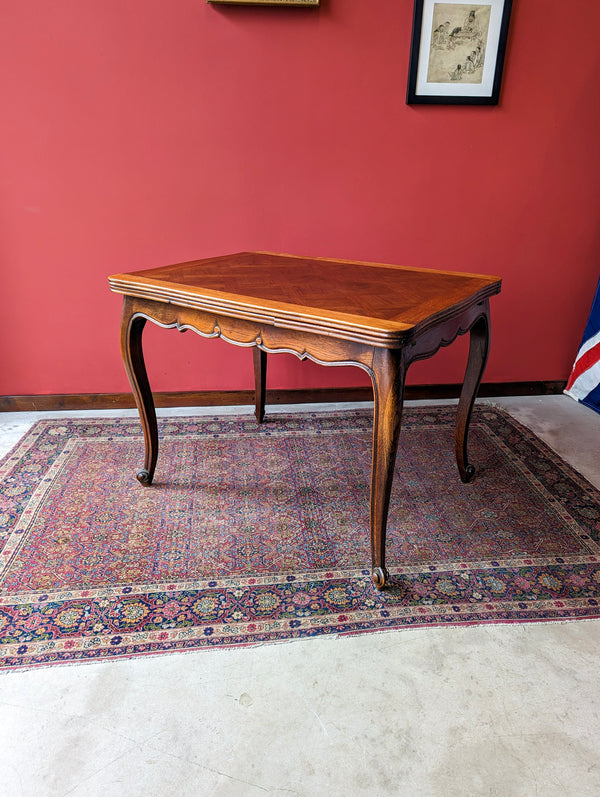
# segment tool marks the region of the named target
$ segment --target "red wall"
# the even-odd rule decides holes
[[[578,0],[577,23],[558,0],[515,0],[500,107],[408,107],[405,98],[413,3],[409,0],[323,0],[319,10],[212,6],[201,0],[18,0],[0,0],[0,79],[3,110],[0,125],[0,395],[126,391],[118,347],[120,298],[107,290],[107,274],[244,249],[259,249],[500,274],[505,291],[494,303],[492,352],[486,376],[489,381],[566,379],[588,313],[600,261],[598,203],[600,162],[598,97],[600,2]],[[147,335],[147,357],[153,385],[156,390],[234,389],[251,387],[251,352],[200,338],[152,328]],[[365,384],[359,369],[326,369],[283,355],[271,359],[271,387]],[[465,350],[461,344],[414,368],[412,380],[423,383],[459,381]]]

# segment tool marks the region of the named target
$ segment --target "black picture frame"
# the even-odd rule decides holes
[[[479,2],[465,2],[457,0],[415,0],[406,104],[498,105],[512,5],[512,0],[483,0]]]

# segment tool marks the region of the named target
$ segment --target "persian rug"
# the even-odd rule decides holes
[[[529,431],[504,412],[484,404],[476,408],[471,428],[470,458],[478,470],[471,484],[461,484],[453,455],[454,407],[420,408],[405,410],[388,524],[387,563],[391,576],[389,587],[379,594],[370,583],[369,500],[372,419],[370,411],[268,416],[261,426],[251,416],[160,419],[160,453],[153,487],[142,487],[133,476],[143,461],[143,440],[138,419],[46,420],[37,423],[0,463],[0,665],[8,669],[103,658],[129,657],[216,646],[238,646],[326,634],[348,634],[411,627],[600,617],[600,493]]]

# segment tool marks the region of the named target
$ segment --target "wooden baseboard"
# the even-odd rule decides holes
[[[75,410],[124,409],[136,407],[132,395],[127,393],[103,394],[30,395],[0,396],[0,412]],[[283,404],[330,403],[368,401],[372,400],[372,389],[368,387],[350,387],[289,390],[267,390],[266,405]],[[154,394],[156,407],[232,406],[253,405],[254,393],[251,389],[242,391],[160,392]],[[562,393],[566,384],[563,380],[526,382],[483,383],[479,391],[479,397],[491,397],[537,395],[550,395]],[[439,400],[459,397],[460,384],[406,386],[405,400]]]

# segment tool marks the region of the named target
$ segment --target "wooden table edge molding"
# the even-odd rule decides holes
[[[136,474],[142,484],[151,485],[159,451],[156,411],[143,357],[142,332],[148,320],[166,329],[191,330],[206,338],[221,338],[228,342],[253,349],[255,384],[255,412],[258,423],[263,421],[265,409],[267,353],[288,352],[327,366],[354,365],[366,371],[372,380],[374,399],[373,445],[370,503],[371,577],[376,589],[383,589],[388,579],[385,556],[387,517],[400,428],[406,372],[412,362],[430,357],[461,335],[470,334],[469,354],[456,416],[455,451],[460,480],[467,483],[476,471],[467,458],[468,431],[472,410],[488,356],[490,332],[489,299],[502,289],[499,277],[324,258],[309,258],[265,252],[244,252],[108,277],[110,289],[124,295],[121,325],[121,353],[142,423],[145,445],[144,467]],[[346,272],[350,283],[343,284]]]
[[[126,295],[152,299],[159,302],[226,315],[233,313],[238,318],[288,329],[318,331],[323,335],[345,332],[349,339],[364,342],[371,342],[375,345],[396,345],[412,327],[405,324],[391,324],[384,322],[371,326],[368,319],[361,320],[353,315],[333,312],[327,317],[314,313],[302,312],[302,307],[291,303],[271,303],[267,306],[253,303],[243,296],[229,294],[225,297],[217,291],[205,290],[183,290],[175,284],[170,283],[156,284],[155,280],[137,277],[134,282],[125,280],[127,275],[120,274],[108,278],[112,290]]]

